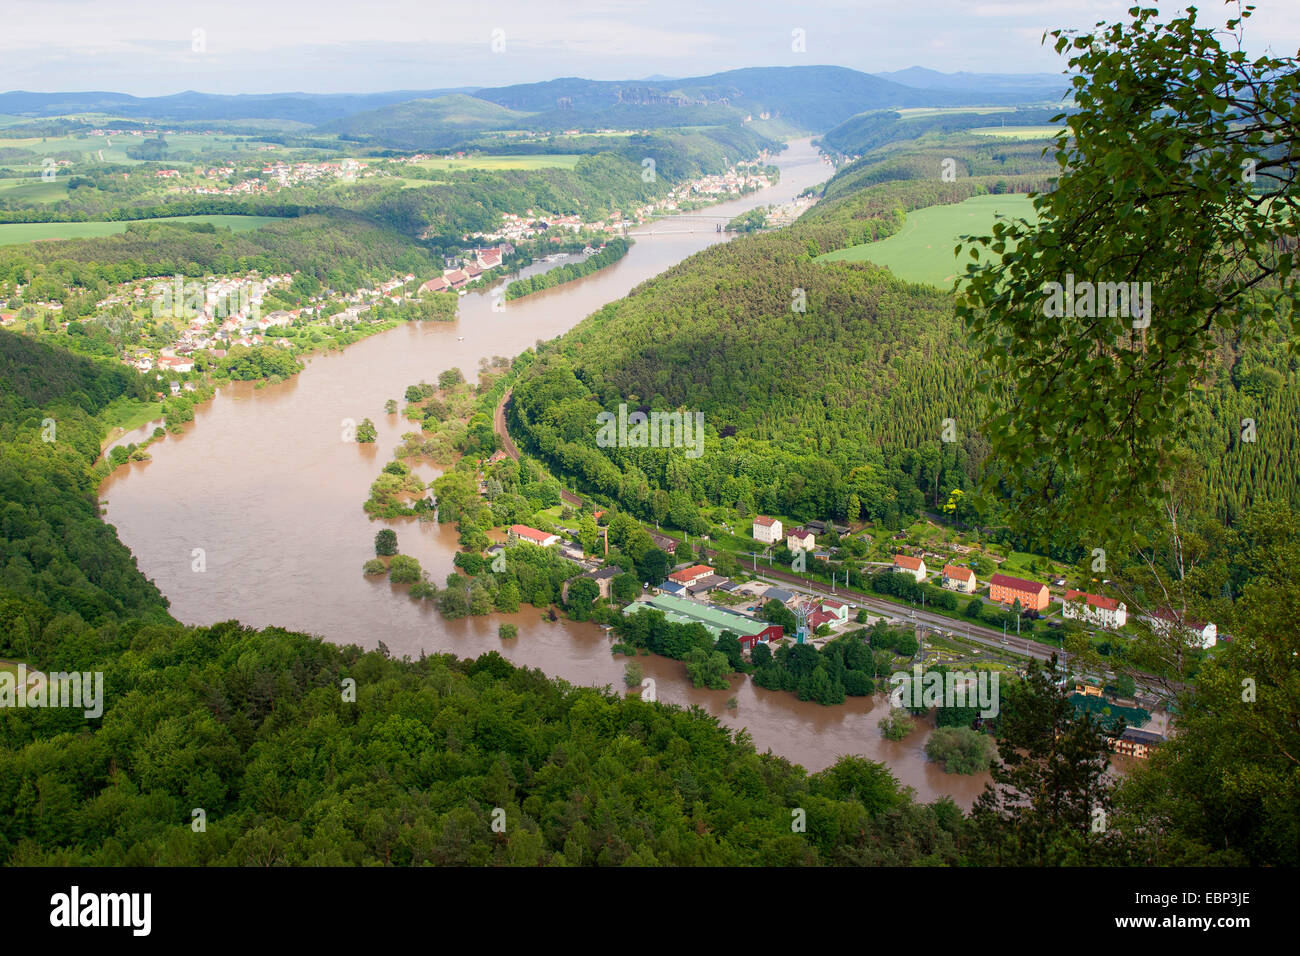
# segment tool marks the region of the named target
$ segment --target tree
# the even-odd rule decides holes
[[[388,569],[386,565],[381,561],[376,558],[365,561],[362,572],[366,575],[379,575],[387,573]]]
[[[742,646],[737,636],[730,632],[723,632],[716,641],[714,649],[725,656],[732,670],[741,672],[745,665]]]
[[[594,518],[589,513],[584,513],[579,521],[578,538],[585,554],[596,554],[600,540],[600,533]]]
[[[874,692],[875,686],[874,680],[871,674],[864,670],[855,670],[851,669],[846,671],[843,680],[844,689],[847,696],[869,696]]]
[[[389,578],[392,583],[412,583],[421,579],[422,573],[419,561],[413,557],[398,554],[393,556],[389,564]]]
[[[569,580],[567,608],[569,613],[575,620],[584,621],[589,619],[594,609],[594,603],[600,596],[599,586],[593,579],[580,576]]]
[[[670,560],[665,552],[656,547],[652,547],[644,553],[638,564],[638,570],[643,580],[653,586],[662,583],[667,576],[671,566]]]
[[[624,678],[625,686],[630,687],[635,687],[640,686],[643,678],[643,669],[641,663],[633,659],[625,665]]]
[[[1034,197],[1037,222],[1004,221],[966,247],[973,260],[980,249],[993,255],[967,265],[958,308],[987,368],[981,379],[993,454],[1000,466],[988,475],[1012,491],[1018,524],[1027,530],[1081,527],[1101,535],[1142,511],[1147,493],[1168,478],[1171,448],[1225,331],[1236,343],[1258,341],[1280,322],[1293,338],[1300,334],[1300,318],[1288,308],[1296,293],[1300,198],[1293,189],[1300,132],[1293,119],[1300,78],[1296,58],[1255,57],[1221,46],[1222,31],[1196,26],[1196,11],[1162,25],[1157,9],[1132,7],[1129,21],[1101,26],[1093,32],[1052,31],[1057,51],[1071,50],[1073,110],[1056,140],[1055,156],[1061,172],[1055,189]],[[1227,22],[1228,36],[1241,28],[1248,12]]]
[[[517,637],[517,625],[504,622],[500,624],[498,629],[499,637],[503,639],[512,639]]]
[[[468,590],[461,578],[461,584],[454,586],[450,586],[440,592],[438,599],[439,611],[443,617],[449,620],[458,619],[467,616],[470,612],[470,599]]]
[[[878,722],[878,726],[883,736],[888,740],[897,741],[904,739],[915,729],[915,724],[905,708],[897,708],[892,710]]]
[[[519,587],[512,577],[506,577],[497,588],[495,599],[495,605],[497,610],[504,613],[515,613],[519,608],[521,599]]]
[[[693,562],[695,559],[695,555],[691,547],[685,539],[677,543],[674,552],[674,557],[678,563],[685,562]]]
[[[688,673],[694,686],[720,690],[729,688],[729,679],[732,669],[725,655],[717,651],[696,647],[686,653],[684,659]]]
[[[1125,817],[1142,836],[1141,860],[1207,865],[1300,866],[1300,821],[1293,810],[1300,801],[1300,573],[1300,516],[1282,504],[1254,508],[1238,533],[1242,581],[1240,595],[1225,619],[1234,638],[1203,663],[1193,684],[1186,685],[1178,697],[1178,731],[1121,785],[1117,798]]]
[[[357,443],[374,443],[377,438],[377,431],[373,422],[367,416],[357,427],[355,435]]]
[[[965,775],[980,773],[988,770],[994,751],[993,741],[988,735],[965,727],[941,726],[932,733],[926,744],[925,751],[930,759],[944,764],[944,772]]]
[[[793,634],[797,627],[797,621],[793,613],[781,602],[773,599],[767,601],[759,611],[759,617],[764,620],[782,626],[788,634]]]
[[[611,581],[611,596],[620,603],[627,603],[633,601],[641,591],[641,581],[636,575],[625,572],[614,577]]]
[[[1067,695],[1056,654],[1046,663],[1031,660],[1025,679],[1002,688],[996,731],[998,758],[991,767],[992,779],[972,809],[972,858],[990,865],[1051,866],[1102,862],[1108,856],[1107,832],[1096,833],[1096,822],[1111,812],[1113,785],[1104,777],[1109,763],[1108,738],[1122,728],[1106,727],[1088,711],[1077,712]]]
[[[383,556],[391,556],[398,554],[398,545],[396,532],[392,529],[388,528],[383,528],[376,534],[374,543],[376,555]]]
[[[733,578],[740,573],[740,565],[735,555],[727,551],[719,551],[714,558],[714,564],[715,572],[722,577]]]

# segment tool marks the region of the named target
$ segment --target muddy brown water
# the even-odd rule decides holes
[[[545,622],[537,609],[448,622],[392,584],[362,576],[361,565],[373,555],[373,535],[384,524],[370,521],[361,508],[371,483],[411,424],[383,412],[386,399],[401,399],[406,386],[456,366],[473,378],[481,357],[510,356],[574,327],[585,316],[699,250],[724,240],[714,225],[760,204],[787,201],[831,173],[807,141],[800,141],[777,159],[783,177],[777,186],[699,212],[633,230],[637,242],[623,260],[593,275],[507,304],[494,312],[492,289],[463,296],[457,322],[404,325],[337,352],[313,357],[303,372],[284,383],[258,388],[251,383],[233,383],[198,410],[193,424],[150,447],[153,460],[122,466],[100,487],[108,521],[168,598],[174,615],[189,625],[233,619],[258,627],[276,625],[370,648],[382,641],[396,656],[443,652],[472,657],[495,648],[512,661],[579,684],[621,688],[625,659],[609,653],[610,638],[592,624]],[[844,754],[859,754],[883,762],[924,801],[946,794],[968,807],[987,778],[949,775],[924,758],[924,728],[899,743],[883,740],[875,725],[888,706],[884,699],[851,699],[841,707],[826,707],[758,687],[738,676],[728,691],[694,689],[678,661],[641,656],[645,675],[655,679],[659,701],[698,705],[730,726],[747,728],[756,745],[817,771]],[[454,526],[394,520],[401,552],[415,556],[440,585],[451,570],[458,539]],[[375,421],[379,440],[367,446],[344,439],[343,419]],[[503,620],[519,626],[517,639],[501,640],[496,629]]]

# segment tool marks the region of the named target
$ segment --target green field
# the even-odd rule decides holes
[[[0,179],[0,199],[6,200],[30,202],[47,202],[66,199],[68,194],[68,177],[64,175],[52,180],[42,180],[39,172],[33,172],[30,177]]]
[[[131,164],[142,162],[127,156],[126,147],[140,144],[147,137],[127,135],[104,136],[84,134],[70,134],[64,136],[17,138],[0,137],[0,148],[20,148],[41,155],[61,154],[78,155],[81,162]],[[256,158],[283,156],[287,152],[282,146],[269,153],[258,153],[258,147],[268,144],[245,135],[224,133],[174,133],[164,136],[169,148],[162,161],[184,165],[195,162],[207,162],[219,158],[243,157]],[[111,126],[113,120],[107,120],[104,125]]]
[[[819,261],[873,262],[886,267],[903,279],[948,288],[960,272],[953,250],[961,235],[989,234],[997,216],[1021,217],[1035,221],[1031,200],[1024,194],[978,195],[961,203],[929,207],[908,214],[905,224],[899,232],[881,241],[854,246],[817,257]]]
[[[582,154],[544,154],[542,155],[487,155],[448,160],[437,158],[418,161],[412,165],[428,169],[449,170],[469,169],[502,170],[512,169],[533,170],[548,168],[572,169],[581,158]]]
[[[1021,140],[1033,140],[1049,138],[1060,132],[1061,127],[1040,125],[1038,126],[998,126],[974,128],[969,130],[970,134],[974,135]]]
[[[1004,106],[991,106],[989,107],[925,107],[901,108],[891,111],[906,119],[951,115],[977,115],[1002,112],[1006,112],[1008,108]]]
[[[220,228],[229,227],[236,232],[248,231],[269,223],[280,221],[277,217],[230,215],[198,215],[194,216],[168,217],[152,220],[136,220],[109,222],[98,222],[20,223],[0,224],[0,245],[11,245],[32,241],[105,236],[123,232],[131,222],[146,221],[209,222]]]

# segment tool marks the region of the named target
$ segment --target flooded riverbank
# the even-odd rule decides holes
[[[414,556],[439,584],[451,570],[457,543],[455,527],[407,520],[372,523],[361,509],[371,483],[412,423],[382,412],[387,399],[401,400],[406,386],[458,366],[472,380],[483,358],[512,355],[571,328],[592,312],[697,251],[730,238],[715,227],[756,206],[788,201],[832,172],[807,141],[799,141],[775,161],[783,173],[779,185],[692,214],[673,225],[651,224],[630,232],[636,242],[625,258],[590,276],[493,308],[495,288],[462,296],[457,322],[409,324],[309,360],[303,373],[276,385],[232,384],[195,412],[195,422],[151,446],[152,460],[119,467],[101,486],[108,520],[172,603],[173,615],[191,625],[236,618],[254,627],[276,625],[370,648],[382,641],[395,655],[446,652],[472,657],[494,648],[513,661],[578,684],[621,687],[625,659],[609,654],[610,639],[592,624],[545,622],[537,609],[448,622],[389,583],[361,575],[376,532],[386,525],[397,530],[401,552]],[[922,730],[898,743],[882,740],[876,726],[885,704],[853,697],[844,706],[827,708],[735,678],[729,691],[694,689],[681,662],[643,656],[640,660],[663,702],[700,706],[733,727],[746,727],[756,743],[816,771],[854,752],[884,762],[925,801],[947,793],[966,807],[981,790],[984,778],[950,776],[924,758]],[[379,440],[367,446],[348,440],[343,421],[373,419]],[[519,625],[518,638],[502,641],[496,632],[503,619]],[[195,549],[202,550],[204,571],[195,571]]]

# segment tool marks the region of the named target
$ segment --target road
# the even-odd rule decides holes
[[[816,596],[852,602],[867,609],[935,630],[945,631],[994,649],[1007,651],[1045,661],[1053,654],[1061,655],[1061,649],[1009,634],[1004,645],[1002,632],[896,603],[851,589],[837,586],[832,594],[824,585],[792,573],[770,568],[753,573],[760,579],[768,579],[770,583],[790,584],[801,590]],[[709,552],[710,557],[716,556],[717,552]]]

